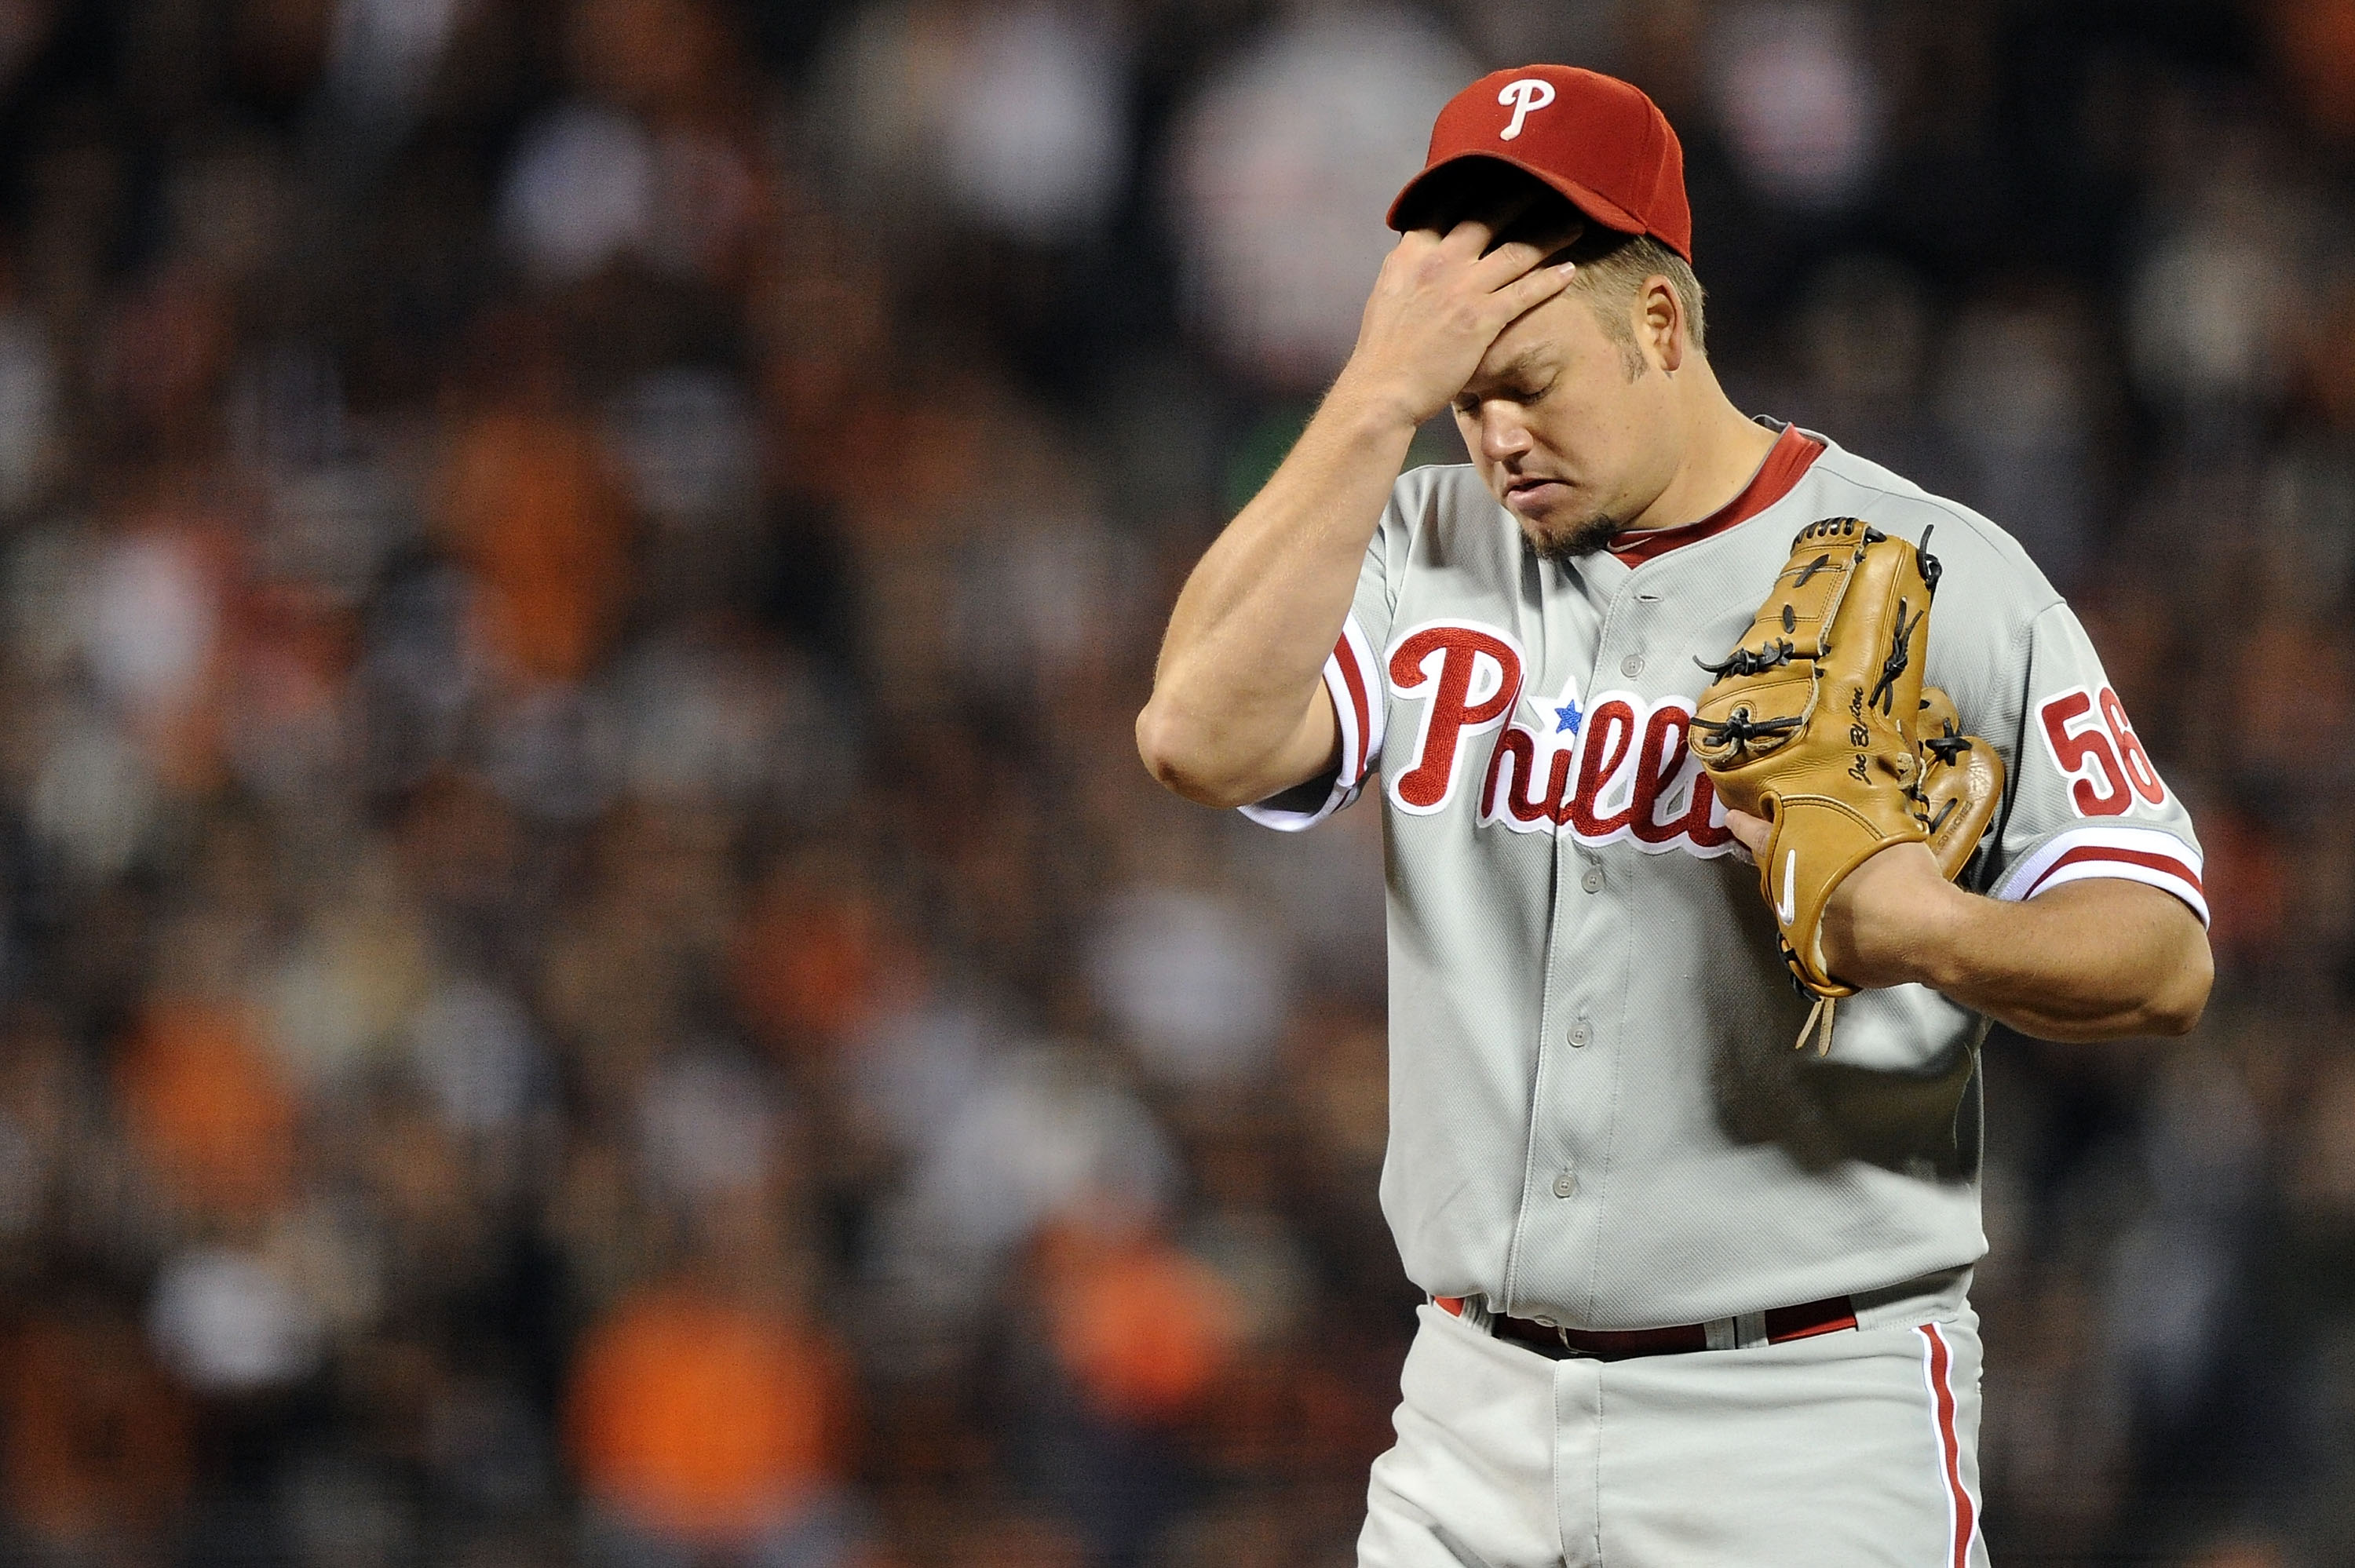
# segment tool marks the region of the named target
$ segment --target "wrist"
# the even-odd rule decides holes
[[[1834,974],[1866,990],[1917,983],[1945,991],[1963,969],[1976,905],[1985,903],[1945,881],[1923,845],[1908,843],[1885,850],[1852,873],[1823,914],[1822,948]]]
[[[1335,380],[1319,408],[1319,415],[1366,439],[1401,438],[1409,441],[1429,413],[1419,408],[1409,391],[1364,368],[1353,359]]]
[[[1968,937],[1987,900],[1941,879],[1923,900],[1916,927],[1901,961],[1909,980],[1949,995],[1966,980],[1969,971],[1968,957],[1972,945]]]

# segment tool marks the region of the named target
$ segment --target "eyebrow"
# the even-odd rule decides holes
[[[1485,376],[1476,376],[1456,395],[1459,400],[1476,386],[1491,386],[1508,383],[1528,373],[1534,363],[1541,360],[1546,355],[1545,345],[1534,344],[1520,352],[1492,374]]]

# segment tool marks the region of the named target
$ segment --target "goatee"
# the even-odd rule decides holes
[[[1524,527],[1524,536],[1533,553],[1541,560],[1553,565],[1567,565],[1605,547],[1611,538],[1625,529],[1616,518],[1603,514],[1581,522],[1560,533],[1539,537]]]

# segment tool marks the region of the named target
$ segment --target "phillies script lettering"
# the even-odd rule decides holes
[[[1508,722],[1520,698],[1526,662],[1516,641],[1498,629],[1438,621],[1415,627],[1397,639],[1384,666],[1392,691],[1421,707],[1412,743],[1389,770],[1391,800],[1403,813],[1430,816],[1447,808],[1464,780],[1477,778],[1476,822],[1520,832],[1565,832],[1591,845],[1629,839],[1648,851],[1676,849],[1704,857],[1730,853],[1733,842],[1710,779],[1686,745],[1693,711],[1688,700],[1672,696],[1654,702],[1626,692],[1604,692],[1582,707],[1573,683],[1554,705],[1536,704],[1542,719],[1534,726]],[[1497,731],[1494,744],[1482,748],[1477,740]]]

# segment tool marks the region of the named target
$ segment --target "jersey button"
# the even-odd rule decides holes
[[[1623,660],[1620,665],[1621,673],[1626,678],[1633,678],[1641,674],[1645,667],[1645,659],[1639,654],[1631,653]]]
[[[1555,1177],[1551,1189],[1554,1195],[1559,1199],[1570,1199],[1575,1192],[1578,1187],[1574,1177],[1570,1171],[1563,1171]]]
[[[1591,1036],[1588,1023],[1582,1019],[1572,1024],[1567,1034],[1567,1041],[1570,1046],[1575,1049],[1585,1047],[1589,1043]]]
[[[1590,868],[1585,872],[1581,884],[1584,891],[1590,895],[1599,893],[1603,888],[1604,882],[1604,875],[1600,868]]]

